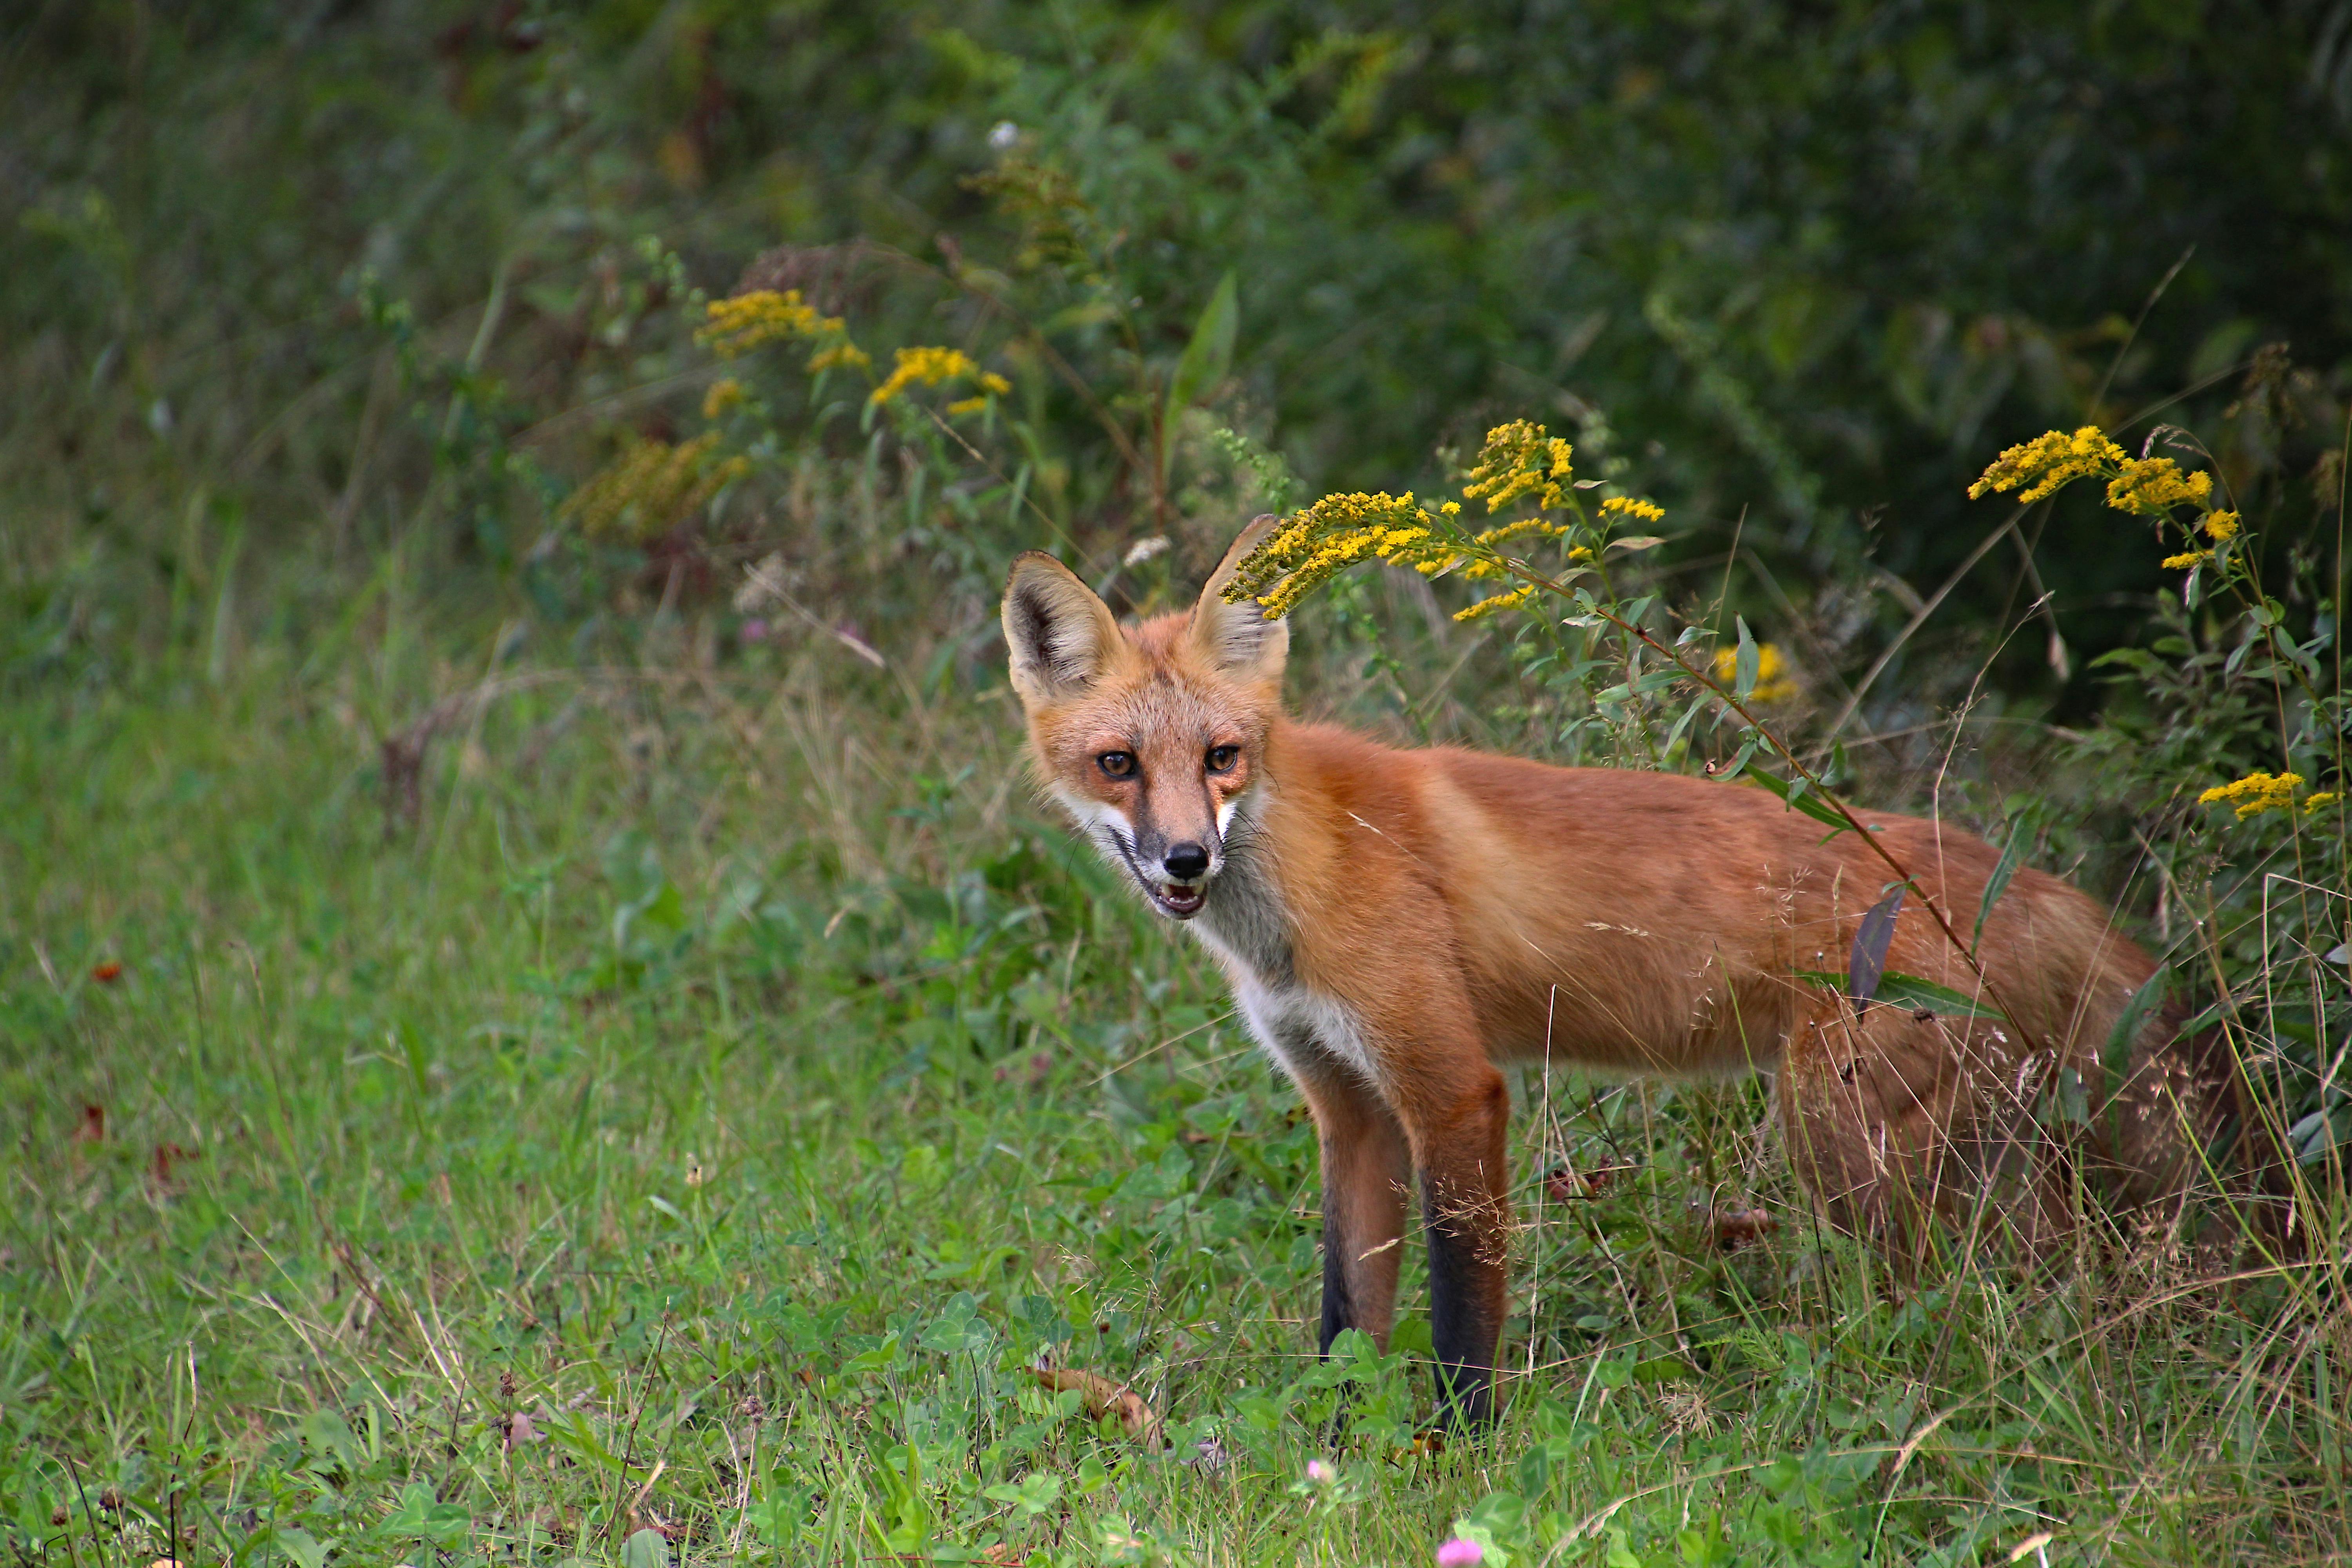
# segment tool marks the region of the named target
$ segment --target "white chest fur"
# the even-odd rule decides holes
[[[1225,952],[1217,952],[1234,995],[1259,1044],[1294,1080],[1328,1076],[1334,1063],[1377,1090],[1380,1085],[1379,1063],[1361,1030],[1344,1005],[1297,983],[1271,986]],[[1203,942],[1217,952],[1215,940],[1203,931]]]
[[[1379,1062],[1362,1029],[1343,1002],[1300,983],[1294,963],[1293,926],[1272,876],[1262,829],[1262,790],[1225,824],[1224,863],[1202,912],[1189,924],[1225,973],[1231,991],[1257,1041],[1294,1079],[1327,1077],[1335,1066],[1377,1089],[1380,1081]]]

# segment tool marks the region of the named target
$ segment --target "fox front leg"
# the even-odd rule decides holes
[[[1320,1147],[1324,1226],[1323,1284],[1318,1353],[1327,1356],[1339,1334],[1351,1328],[1366,1333],[1384,1352],[1390,1338],[1411,1168],[1410,1147],[1403,1129],[1385,1105],[1362,1083],[1337,1072],[1302,1083],[1318,1128]]]

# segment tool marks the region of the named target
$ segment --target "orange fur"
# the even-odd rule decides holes
[[[2155,967],[2098,904],[2057,878],[2021,868],[1986,924],[1979,954],[2012,1021],[1925,1019],[1885,1004],[1855,1012],[1793,971],[1843,971],[1859,919],[1890,884],[1887,866],[1853,833],[1834,837],[1761,790],[1670,774],[1559,767],[1454,749],[1400,750],[1285,714],[1280,689],[1286,629],[1219,596],[1256,528],[1237,542],[1192,611],[1122,630],[1094,594],[1047,556],[1023,556],[1008,581],[1004,622],[1037,768],[1049,791],[1160,912],[1185,921],[1217,957],[1256,1037],[1300,1086],[1322,1135],[1327,1233],[1325,1340],[1351,1326],[1386,1342],[1409,1166],[1421,1173],[1437,1299],[1433,1321],[1444,1386],[1464,1415],[1480,1417],[1503,1310],[1508,1217],[1504,1061],[1524,1059],[1622,1074],[1773,1073],[1787,1141],[1801,1174],[1834,1218],[1860,1228],[1917,1236],[1916,1219],[1987,1201],[2030,1239],[2064,1225],[2066,1189],[2036,1137],[2033,1108],[2064,1068],[2081,1075],[2095,1107],[2106,1098],[2098,1058],[2117,1012]],[[2180,1189],[2214,1085],[2192,1081],[2165,1026],[2145,1030],[2104,1164],[2143,1201]],[[1929,820],[1865,813],[1879,839],[1942,907],[1971,920],[1997,856],[1979,839]],[[1887,967],[1971,990],[1966,968],[1913,898],[1898,918]]]

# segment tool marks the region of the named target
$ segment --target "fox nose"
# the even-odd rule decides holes
[[[1168,874],[1180,879],[1190,879],[1200,876],[1207,870],[1211,858],[1205,847],[1197,843],[1188,841],[1172,846],[1164,857],[1163,866]]]

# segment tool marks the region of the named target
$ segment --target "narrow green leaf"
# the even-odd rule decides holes
[[[2012,879],[2031,834],[2029,822],[2021,816],[2013,825],[2008,841],[1984,886],[1970,946],[1972,955],[1978,951],[1986,921]]]
[[[1200,317],[1171,376],[1163,417],[1160,461],[1163,482],[1173,450],[1173,433],[1181,414],[1223,381],[1230,368],[1238,325],[1237,285],[1234,273],[1228,271],[1220,280]]]
[[[2080,1073],[2071,1067],[2060,1069],[2055,1080],[2053,1110],[2057,1120],[2067,1124],[2086,1127],[2090,1124],[2090,1107],[2086,1087]]]
[[[2343,1105],[2316,1110],[2303,1118],[2287,1130],[2287,1138],[2299,1163],[2307,1165],[2319,1163],[2344,1139],[2340,1134],[2341,1125],[2345,1121]]]
[[[1731,762],[1709,775],[1718,780],[1727,781],[1738,778],[1743,774],[1759,745],[1759,738],[1751,731],[1746,736]]]
[[[1018,468],[1012,487],[1007,510],[1008,523],[1017,523],[1032,476],[1033,465],[1025,459]]]
[[[1751,696],[1759,681],[1760,668],[1760,653],[1744,617],[1735,617],[1737,638],[1734,696],[1743,702]]]
[[[1685,710],[1671,728],[1664,743],[1664,752],[1670,755],[1675,745],[1680,742],[1696,716],[1709,705],[1711,700],[1704,693],[1686,706]]]
[[[1949,987],[1899,971],[1886,971],[1878,978],[1874,999],[1879,1004],[1916,1011],[1923,1010],[1943,1016],[1982,1019],[1996,1023],[2005,1022],[2003,1016],[1979,1000]],[[1831,972],[1799,969],[1791,973],[1798,980],[1824,987],[1843,994],[1849,994],[1849,975]]]
[[[1850,827],[1848,821],[1822,794],[1812,789],[1810,780],[1785,781],[1760,770],[1751,775],[1756,782],[1792,808],[1843,831]]]
[[[1877,999],[1883,1003],[1916,1010],[1926,1010],[1941,1016],[2005,1022],[2002,1015],[1976,997],[1925,978],[1896,971],[1888,971],[1882,977]]]
[[[2116,1016],[2101,1056],[2106,1077],[2106,1092],[2112,1113],[2120,1105],[2118,1092],[2129,1075],[2133,1045],[2141,1027],[2162,1002],[2170,979],[2168,966],[2159,966],[2144,984],[2136,990]]]

